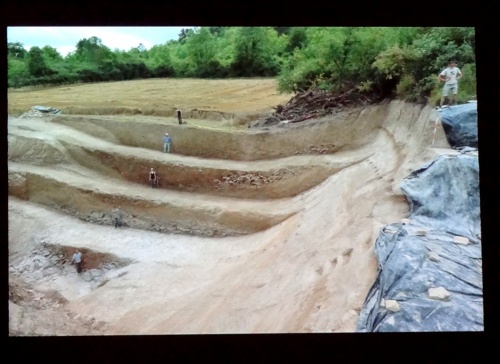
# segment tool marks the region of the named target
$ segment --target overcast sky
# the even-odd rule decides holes
[[[101,39],[103,44],[113,50],[116,48],[123,50],[128,50],[133,47],[137,47],[141,43],[148,49],[155,45],[163,44],[169,40],[177,39],[182,28],[193,28],[192,26],[176,27],[111,27],[7,27],[7,42],[19,42],[23,44],[24,48],[28,50],[33,46],[43,47],[48,45],[57,49],[61,55],[65,56],[70,52],[74,51],[79,40],[95,36]]]

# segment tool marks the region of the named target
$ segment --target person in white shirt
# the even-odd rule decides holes
[[[76,265],[77,273],[81,273],[82,269],[82,253],[77,249],[75,253],[72,258],[72,263],[73,261]]]
[[[456,61],[452,59],[449,63],[449,67],[445,69],[439,74],[438,78],[441,82],[445,82],[442,92],[442,95],[440,103],[440,107],[443,107],[444,102],[447,96],[450,98],[449,105],[453,104],[458,91],[458,81],[462,76],[460,69],[456,65]]]

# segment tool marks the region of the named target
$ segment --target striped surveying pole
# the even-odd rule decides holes
[[[435,143],[435,141],[437,129],[439,122],[439,112],[438,115],[437,115],[434,127],[432,142],[432,145],[436,144]]]

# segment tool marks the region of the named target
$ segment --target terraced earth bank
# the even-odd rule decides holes
[[[269,80],[242,80],[239,93],[233,89],[228,93],[240,98],[229,106],[227,96],[219,93],[222,84],[199,80],[185,96],[185,124],[178,125],[173,113],[153,114],[154,101],[150,105],[146,94],[142,102],[124,92],[140,82],[121,83],[125,90],[120,94],[115,83],[69,88],[9,93],[8,144],[9,215],[9,309],[10,335],[90,335],[353,332],[360,309],[378,270],[372,247],[381,227],[407,217],[409,207],[399,184],[413,170],[443,153],[455,153],[448,145],[441,127],[437,128],[436,143],[432,144],[436,112],[427,106],[392,101],[373,106],[348,109],[323,118],[257,130],[246,128],[246,123],[270,110],[278,101],[274,89],[268,87]],[[61,108],[62,115],[40,118],[20,118],[18,110],[30,103]],[[69,261],[76,247],[84,253],[84,271],[79,275]],[[162,153],[162,137],[167,131],[173,139],[172,154]],[[158,190],[148,184],[148,169],[155,168],[161,180]],[[87,109],[78,103],[79,96],[85,101],[92,92],[102,96],[100,105],[96,97]],[[202,95],[211,95],[211,114],[197,112],[206,102]],[[167,94],[164,109],[173,110],[180,105]],[[129,102],[140,112],[116,114]],[[107,108],[114,94],[121,95],[115,110]],[[117,212],[123,225],[117,229],[112,221]],[[100,93],[89,87],[100,87]]]

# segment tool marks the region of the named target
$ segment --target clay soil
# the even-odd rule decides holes
[[[9,329],[11,335],[97,335],[352,332],[367,292],[376,277],[378,265],[372,248],[380,228],[408,216],[409,206],[399,187],[402,180],[415,168],[443,153],[452,153],[439,125],[435,145],[431,144],[437,113],[430,107],[394,101],[363,107],[353,107],[322,118],[261,129],[250,129],[246,126],[292,96],[277,94],[275,80],[169,80],[161,79],[68,86],[36,90],[9,90],[8,132],[9,224]],[[61,115],[38,118],[19,117],[36,104],[62,109]],[[69,261],[76,248],[84,253],[84,271],[79,275]],[[153,166],[160,177],[159,189],[151,189],[146,172]],[[162,153],[162,137],[168,131],[173,141],[171,154]],[[119,208],[122,227],[114,228],[112,209]],[[179,126],[173,112],[180,107],[186,123]]]

